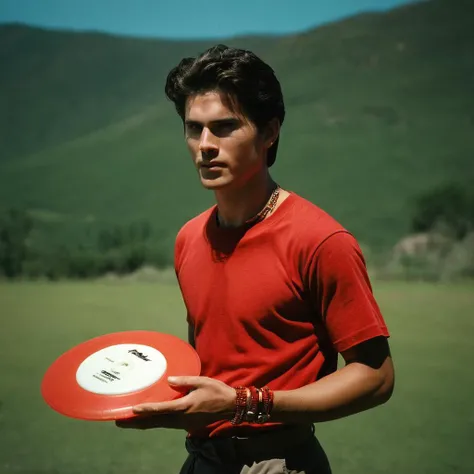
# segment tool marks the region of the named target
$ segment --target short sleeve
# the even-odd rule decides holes
[[[308,279],[311,298],[321,316],[332,343],[338,352],[342,352],[369,339],[379,336],[389,337],[388,330],[378,305],[374,297],[365,262],[362,252],[355,238],[346,231],[340,231],[327,238],[317,249],[314,254],[308,269]]]

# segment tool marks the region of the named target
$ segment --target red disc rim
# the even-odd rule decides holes
[[[135,416],[132,410],[133,406],[141,403],[169,401],[180,397],[184,394],[171,388],[166,380],[170,376],[196,376],[200,374],[201,366],[199,356],[190,344],[175,336],[167,334],[149,331],[129,331],[108,334],[91,339],[80,344],[67,351],[53,362],[44,375],[41,386],[41,392],[45,401],[52,409],[65,416],[86,420],[113,420],[130,418]],[[116,395],[102,395],[87,391],[78,384],[76,378],[76,372],[82,362],[92,354],[104,348],[118,344],[143,344],[154,348],[163,354],[167,363],[166,370],[158,381],[146,388],[131,393]]]

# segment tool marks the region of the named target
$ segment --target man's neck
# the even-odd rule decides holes
[[[218,216],[220,225],[226,227],[237,227],[243,224],[261,211],[267,203],[276,185],[267,171],[264,175],[260,175],[246,183],[246,185],[237,189],[224,190],[219,190],[215,192],[218,210]]]

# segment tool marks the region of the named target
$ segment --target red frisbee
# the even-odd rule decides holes
[[[148,331],[129,331],[103,335],[84,342],[66,352],[53,362],[44,375],[41,388],[42,397],[50,407],[61,414],[69,417],[87,420],[111,420],[124,419],[133,417],[132,407],[139,403],[169,401],[180,397],[184,394],[171,388],[167,381],[167,377],[185,375],[195,376],[200,374],[201,364],[198,355],[190,344],[172,335]]]

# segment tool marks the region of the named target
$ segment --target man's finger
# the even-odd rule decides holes
[[[132,409],[135,414],[146,415],[153,415],[175,413],[184,411],[185,407],[185,403],[183,400],[184,397],[179,399],[170,401],[163,402],[149,403],[145,403],[134,406]]]
[[[172,386],[176,387],[191,388],[198,388],[206,384],[207,381],[209,380],[208,377],[196,376],[173,376],[168,378],[168,383]]]

